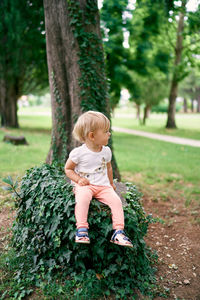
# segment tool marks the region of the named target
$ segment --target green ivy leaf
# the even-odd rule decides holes
[[[12,191],[13,190],[12,187],[6,186],[2,186],[1,188],[6,191]]]
[[[135,186],[129,184],[127,187],[127,194],[124,195],[127,203],[124,208],[125,224],[125,229],[127,234],[133,241],[134,245],[134,249],[130,249],[112,244],[110,240],[112,233],[112,222],[110,209],[95,199],[91,202],[88,217],[90,242],[90,245],[78,244],[75,243],[76,222],[74,214],[75,200],[72,186],[66,182],[65,174],[57,167],[44,164],[42,166],[28,169],[20,184],[20,200],[17,201],[17,213],[13,228],[13,234],[12,245],[21,261],[27,263],[26,268],[22,265],[18,266],[19,272],[18,279],[28,278],[27,272],[33,276],[53,276],[59,269],[69,277],[68,284],[74,284],[74,286],[81,286],[80,293],[85,293],[89,298],[93,298],[92,290],[99,291],[99,297],[102,296],[102,287],[112,292],[113,290],[117,293],[115,287],[119,287],[119,291],[126,286],[126,289],[124,298],[133,294],[133,286],[140,288],[146,289],[144,282],[149,282],[153,275],[153,269],[150,262],[157,257],[146,246],[144,239],[148,226],[152,219],[146,215],[140,203],[140,194]],[[101,280],[97,279],[96,274],[103,274]],[[97,283],[100,284],[98,288]],[[69,287],[73,290],[72,286]]]
[[[11,176],[6,177],[8,178],[3,178],[2,181],[8,184],[13,186],[13,180]]]

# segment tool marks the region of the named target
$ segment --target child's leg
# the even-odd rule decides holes
[[[74,189],[76,203],[75,206],[75,214],[77,230],[79,228],[89,228],[88,222],[87,221],[89,205],[93,195],[93,192],[90,186],[90,185],[83,186],[77,185],[76,185]]]
[[[124,229],[124,214],[121,200],[119,196],[117,194],[112,187],[98,187],[98,192],[96,192],[94,196],[101,202],[109,206],[111,210],[112,214],[112,217],[113,229]]]
[[[99,188],[98,193],[94,195],[99,201],[107,205],[111,208],[112,215],[113,227],[114,231],[110,241],[115,244],[128,247],[133,247],[133,246],[130,239],[128,238],[123,230],[124,228],[124,215],[122,203],[120,198],[113,189],[112,187],[103,187]]]

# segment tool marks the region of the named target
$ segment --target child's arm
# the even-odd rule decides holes
[[[110,183],[114,190],[116,189],[116,187],[114,183],[113,182],[113,174],[111,162],[108,162],[107,165],[107,170],[108,176]]]
[[[71,159],[68,159],[65,165],[65,172],[66,176],[72,180],[73,181],[80,185],[87,185],[91,183],[88,181],[89,180],[83,177],[80,177],[74,170],[74,169],[76,165]]]

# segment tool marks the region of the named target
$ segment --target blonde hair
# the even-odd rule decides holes
[[[103,113],[95,111],[88,111],[84,113],[78,118],[78,119],[75,125],[72,133],[75,139],[81,142],[85,142],[86,139],[89,133],[90,132],[94,132],[98,129],[102,129],[108,131],[110,127],[110,122],[109,120]]]

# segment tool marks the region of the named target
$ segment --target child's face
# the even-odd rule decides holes
[[[108,144],[108,141],[111,135],[112,134],[108,131],[100,129],[96,130],[93,134],[93,142],[98,145],[104,145],[104,146]]]

